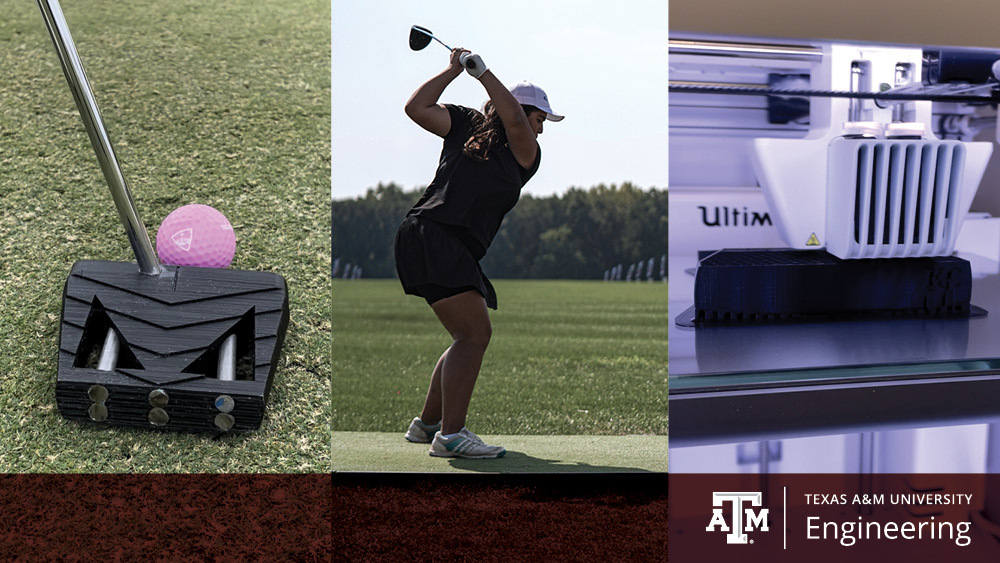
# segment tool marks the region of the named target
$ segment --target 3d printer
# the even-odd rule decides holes
[[[995,104],[1000,52],[981,49],[928,48],[819,42],[805,45],[736,41],[677,39],[671,41],[671,193],[690,196],[689,187],[760,187],[759,194],[740,194],[756,203],[707,203],[706,190],[695,191],[703,227],[736,227],[773,226],[784,248],[819,252],[724,253],[702,256],[692,322],[737,321],[848,313],[891,312],[895,314],[969,314],[969,266],[950,257],[992,152],[992,143],[974,141],[977,131],[996,120],[978,109]],[[671,243],[706,239],[676,232]],[[924,261],[886,261],[890,258],[932,258]]]
[[[995,127],[1000,96],[1000,50],[815,41],[674,35],[670,42],[670,308],[671,445],[735,442],[764,435],[810,435],[889,425],[928,426],[928,412],[938,421],[982,421],[1000,416],[1000,407],[986,398],[1000,393],[1000,314],[1000,280],[1000,219],[969,210],[992,156],[993,139],[980,135]]]

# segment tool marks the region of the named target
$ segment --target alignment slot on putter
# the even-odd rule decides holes
[[[414,25],[411,28],[409,38],[409,45],[412,50],[417,51],[421,50],[428,46],[432,39],[440,44],[450,51],[454,50],[435,36],[429,29],[420,26]],[[476,69],[474,61],[468,60],[463,60],[462,63],[466,68],[472,69]]]
[[[65,285],[61,322],[56,399],[60,414],[71,420],[192,432],[239,432],[257,429],[261,423],[288,323],[288,294],[285,279],[274,273],[161,265],[134,204],[58,0],[37,0],[66,78],[136,258],[136,263],[87,260],[75,262]]]

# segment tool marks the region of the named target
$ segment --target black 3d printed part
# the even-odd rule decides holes
[[[970,303],[972,283],[970,262],[956,257],[909,258],[842,260],[824,251],[773,249],[725,250],[709,254],[700,261],[695,283],[694,323],[739,323],[784,320],[814,320],[818,318],[864,318],[870,316],[940,317],[969,316],[973,308]]]
[[[256,429],[261,423],[289,319],[287,287],[282,276],[264,272],[169,266],[158,276],[141,274],[134,263],[81,260],[74,265],[65,286],[61,327],[56,399],[61,414],[68,419],[109,424],[192,432],[238,432]],[[219,380],[216,366],[224,339],[236,334],[235,380]],[[116,333],[119,347],[115,369],[108,371],[99,370],[96,359],[109,328]]]

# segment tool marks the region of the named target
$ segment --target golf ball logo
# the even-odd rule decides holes
[[[186,252],[190,251],[192,239],[193,229],[189,228],[177,232],[171,236],[171,239],[178,247]]]
[[[207,205],[191,204],[176,209],[163,220],[157,233],[156,249],[161,262],[168,265],[224,268],[229,266],[235,254],[235,234],[231,224],[221,212]]]

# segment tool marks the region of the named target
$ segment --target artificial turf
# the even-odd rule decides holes
[[[157,1],[65,0],[63,8],[139,210],[152,239],[161,219],[180,204],[210,204],[226,214],[236,230],[237,248],[232,268],[275,272],[285,277],[289,286],[290,324],[263,426],[258,432],[221,438],[91,426],[65,421],[57,412],[54,395],[62,287],[74,261],[82,259],[132,260],[132,253],[39,12],[32,2],[5,2],[0,23],[0,329],[0,472],[324,472],[330,469],[329,263],[330,95],[330,2],[322,0],[200,2],[191,0]]]
[[[482,435],[483,439],[490,444],[503,445],[507,451],[504,456],[494,459],[441,458],[428,455],[429,444],[412,443],[404,439],[401,432],[335,432],[333,444],[333,466],[335,471],[364,472],[488,473],[519,474],[578,473],[621,473],[666,472],[668,464],[668,438],[664,435],[601,436],[587,435]]]
[[[667,289],[664,283],[608,283],[597,281],[557,281],[495,280],[500,309],[491,312],[493,335],[470,407],[468,427],[479,434],[554,435],[601,435],[666,434],[668,429],[667,386]],[[333,280],[333,430],[403,433],[412,417],[419,415],[434,363],[452,340],[421,298],[404,295],[397,280]]]

